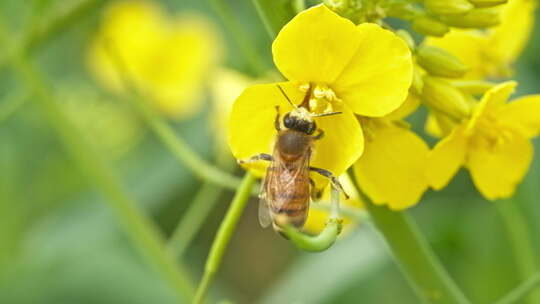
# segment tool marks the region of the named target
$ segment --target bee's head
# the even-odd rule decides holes
[[[305,104],[309,104],[310,92],[309,90],[304,97],[304,101],[299,105],[294,104],[289,98],[281,86],[277,84],[277,87],[281,92],[290,105],[293,107],[293,110],[285,115],[283,121],[285,127],[289,129],[301,132],[307,135],[311,135],[317,130],[317,126],[313,118],[316,117],[320,117],[340,114],[343,112],[328,112],[316,114],[310,113],[304,106]]]
[[[302,107],[299,107],[294,109],[290,112],[285,115],[283,121],[285,127],[289,129],[301,132],[310,135],[314,133],[317,128],[316,124],[312,117],[308,111],[308,110]]]

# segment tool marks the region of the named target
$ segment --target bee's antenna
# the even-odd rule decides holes
[[[286,94],[282,87],[278,84],[276,85],[283,95],[293,108],[297,108],[297,107],[289,98]]]
[[[342,114],[344,112],[330,112],[328,113],[314,114],[310,114],[310,116],[315,117],[331,116],[332,115]]]

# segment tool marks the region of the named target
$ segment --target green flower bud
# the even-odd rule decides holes
[[[441,20],[445,23],[450,26],[462,28],[483,28],[490,27],[500,24],[500,19],[499,10],[496,8],[475,8],[466,13],[462,15],[447,15],[441,16]]]
[[[469,115],[470,111],[470,107],[463,94],[457,89],[452,86],[449,82],[442,79],[426,76],[428,77],[424,77],[424,83],[422,95],[422,101],[429,107],[458,120]]]
[[[459,59],[450,53],[443,49],[425,45],[423,45],[418,48],[416,53],[417,63],[421,66],[430,74],[435,76],[455,78],[461,77],[468,71],[468,67],[462,63]]]
[[[458,80],[450,82],[452,85],[462,91],[469,94],[478,95],[484,94],[487,91],[496,85],[496,83],[480,80]]]
[[[468,0],[476,7],[489,7],[496,6],[502,4],[504,4],[508,2],[508,0]]]
[[[409,49],[414,50],[415,48],[415,42],[414,40],[408,31],[401,29],[400,29],[396,31],[396,35],[398,36],[405,41],[406,44],[408,45]]]
[[[405,20],[410,20],[414,18],[423,12],[420,9],[414,5],[411,4],[404,1],[395,1],[389,3],[385,10],[387,17],[394,17],[399,18]]]
[[[412,25],[413,29],[419,33],[425,35],[441,37],[445,35],[449,31],[449,27],[445,24],[431,17],[423,15],[425,16],[420,16],[414,19]]]
[[[425,0],[424,3],[425,7],[430,11],[436,14],[444,15],[453,14],[461,14],[465,13],[474,8],[474,7],[469,1],[465,0]]]

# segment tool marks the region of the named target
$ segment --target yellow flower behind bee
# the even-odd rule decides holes
[[[212,118],[210,122],[220,144],[226,147],[226,139],[228,132],[228,121],[233,104],[235,100],[242,92],[246,88],[255,82],[254,80],[239,72],[230,69],[220,68],[215,71],[209,88],[212,96]]]
[[[531,0],[510,0],[502,8],[500,25],[484,31],[470,30],[453,30],[442,38],[429,37],[426,41],[427,44],[442,48],[457,56],[464,63],[471,68],[465,77],[469,79],[483,79],[489,77],[504,77],[509,75],[511,71],[510,67],[516,60],[522,51],[529,39],[534,23],[534,12],[537,5],[537,1]]]
[[[397,109],[405,100],[412,78],[412,63],[411,54],[407,46],[399,37],[375,24],[365,23],[357,26],[333,12],[323,5],[318,5],[300,13],[284,26],[273,43],[272,48],[274,62],[280,71],[289,81],[280,84],[292,102],[298,105],[307,97],[308,104],[302,104],[312,113],[318,114],[339,111],[343,114],[325,117],[315,118],[318,127],[325,131],[325,136],[320,140],[315,142],[315,151],[311,162],[313,166],[329,170],[339,176],[358,159],[363,150],[363,140],[362,129],[354,114],[375,117],[381,117]],[[278,89],[277,84],[254,85],[246,89],[238,98],[233,106],[229,123],[229,145],[236,158],[243,159],[259,153],[270,153],[276,132],[273,126],[276,113],[275,106],[279,106],[283,115],[293,109]],[[248,165],[257,175],[263,175],[265,164]],[[327,180],[317,175],[312,175],[318,188],[325,187]]]
[[[331,206],[330,196],[331,198],[331,187],[329,186],[324,189],[321,200],[311,205],[307,219],[304,225],[303,230],[312,234],[318,234],[323,231],[329,218],[330,212],[320,207],[327,207],[329,210]],[[339,177],[340,182],[349,196],[351,197],[347,200],[344,194],[340,192],[340,205],[358,209],[363,209],[363,204],[352,182],[346,173]],[[358,219],[349,218],[344,211],[340,214],[343,221],[343,233],[345,233],[358,224]]]
[[[505,103],[516,86],[516,82],[509,81],[501,84],[486,92],[479,104],[474,108],[471,117],[456,126],[450,134],[439,142],[430,153],[427,174],[430,185],[436,190],[445,187],[461,166],[465,166],[470,172],[474,183],[483,196],[491,200],[509,197],[513,194],[517,185],[523,178],[529,167],[533,154],[533,147],[529,139],[540,134],[540,95],[533,95],[522,97],[509,103]]]
[[[114,3],[107,9],[100,29],[89,50],[89,66],[99,81],[108,88],[117,93],[124,93],[126,89],[123,78],[128,77],[138,90],[154,103],[157,109],[172,118],[181,118],[191,115],[199,109],[202,90],[207,76],[221,56],[221,47],[213,26],[201,16],[187,14],[172,18],[167,15],[155,3],[142,1],[120,1]],[[119,70],[119,65],[123,66],[126,71]]]
[[[362,118],[363,126],[366,137],[364,154],[358,159],[353,168],[359,186],[376,205],[386,205],[393,210],[401,210],[413,206],[418,203],[422,196],[429,186],[425,173],[429,149],[423,140],[399,120],[390,120],[399,116],[392,117],[387,118]]]

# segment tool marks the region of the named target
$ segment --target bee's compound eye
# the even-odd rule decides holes
[[[287,113],[284,117],[284,118],[283,122],[285,127],[290,129],[294,127],[294,122],[295,120]]]

